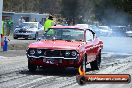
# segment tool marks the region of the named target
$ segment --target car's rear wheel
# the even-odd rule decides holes
[[[37,67],[37,66],[30,63],[30,59],[28,62],[28,67],[29,71],[33,72],[36,71]]]
[[[91,70],[99,70],[100,65],[101,61],[101,50],[96,58],[97,59],[92,62],[90,62],[91,68]]]
[[[97,57],[97,61],[98,67],[100,67],[101,61],[101,51],[100,51]]]
[[[97,64],[97,60],[92,61],[94,62],[90,62],[91,68],[91,70],[99,70],[99,68]]]

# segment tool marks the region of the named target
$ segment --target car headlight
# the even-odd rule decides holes
[[[70,51],[66,51],[65,54],[65,56],[69,56],[70,55]]]
[[[40,54],[42,53],[42,50],[38,49],[37,48],[37,53]]]
[[[35,50],[31,50],[28,52],[32,55],[35,54]]]
[[[15,33],[18,33],[20,31],[16,30],[15,29]]]
[[[71,54],[72,56],[76,56],[77,54],[77,52],[76,51],[72,51]]]

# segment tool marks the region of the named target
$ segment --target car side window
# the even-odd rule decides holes
[[[93,35],[91,31],[87,30],[86,33],[86,42],[89,41],[93,41],[94,36]]]
[[[39,22],[38,27],[40,30],[42,27],[42,26]]]

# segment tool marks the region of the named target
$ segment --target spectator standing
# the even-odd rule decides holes
[[[12,22],[11,17],[8,21],[7,19],[7,25],[6,23],[7,27],[7,35],[8,37],[11,33],[13,25],[13,20]]]
[[[45,20],[44,27],[44,32],[45,32],[49,29],[47,28],[52,28],[50,27],[54,26],[53,16],[50,15],[46,21]],[[50,32],[49,30],[47,34],[53,34],[54,32],[50,30]]]

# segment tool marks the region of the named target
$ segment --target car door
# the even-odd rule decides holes
[[[90,30],[86,30],[86,35],[85,33],[86,39],[86,46],[85,50],[86,48],[87,59],[87,63],[94,61],[96,57],[94,50],[95,50],[94,45],[94,35]]]
[[[95,35],[93,42],[93,49],[94,47],[93,53],[97,56],[102,47],[101,46],[102,43],[100,42],[99,37],[98,39]]]

